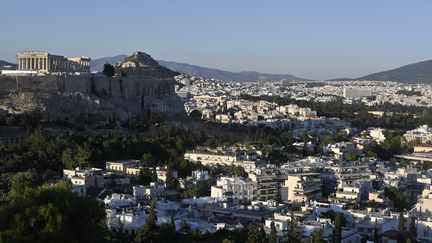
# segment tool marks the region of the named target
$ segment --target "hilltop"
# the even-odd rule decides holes
[[[364,76],[357,79],[358,80],[369,80],[386,81],[409,82],[424,83],[428,83],[432,82],[432,60],[423,61],[407,65],[394,69],[380,72]]]
[[[253,81],[257,81],[259,77],[264,76],[270,81],[291,80],[303,81],[308,79],[301,78],[290,74],[276,74],[262,73],[254,71],[232,72],[222,70],[183,63],[161,60],[156,60],[160,65],[177,72],[200,77],[207,78],[211,78],[218,79],[224,81],[239,81],[244,82]],[[119,62],[123,61],[127,56],[125,55],[118,55],[111,57],[105,57],[97,59],[92,60],[91,65],[92,71],[100,71],[103,69],[103,65],[107,63],[115,65]]]

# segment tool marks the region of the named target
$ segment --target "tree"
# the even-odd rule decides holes
[[[398,242],[405,242],[407,237],[406,237],[405,220],[404,216],[403,211],[401,211],[399,216],[398,229],[398,235],[397,233]]]
[[[105,76],[109,77],[113,77],[115,74],[115,70],[114,66],[108,63],[104,64],[104,66],[103,71],[102,71]]]
[[[69,184],[63,182],[53,185],[44,185],[39,187],[17,186],[11,190],[0,204],[0,242],[64,242],[65,238],[69,242],[105,242],[108,235],[104,223],[105,217],[105,212],[95,199],[87,197],[80,197],[73,193]]]
[[[266,243],[267,241],[267,237],[263,226],[261,226],[261,228],[259,230],[259,235],[258,233],[259,238],[259,242],[262,243]]]
[[[410,224],[410,229],[409,227],[410,232],[410,236],[414,242],[417,237],[417,232],[416,219],[415,217],[411,217]]]
[[[150,242],[157,242],[157,226],[156,224],[157,220],[156,209],[155,211],[156,205],[156,201],[153,201],[151,204],[148,218],[146,220],[145,224],[139,229],[137,234],[135,238],[135,242],[141,242],[139,243]]]
[[[269,243],[276,243],[277,241],[277,233],[276,228],[274,222],[271,222],[270,229],[271,227],[270,240],[269,238]]]
[[[374,233],[373,239],[374,243],[379,243],[379,240],[378,229],[376,225],[375,226],[373,234]]]
[[[396,210],[400,212],[408,208],[408,203],[407,205],[406,199],[400,191],[395,188],[392,187],[386,188],[383,194],[393,202],[393,206]]]
[[[190,230],[190,225],[186,222],[188,221],[182,220],[180,223],[180,231],[187,232]]]
[[[173,170],[169,169],[166,172],[166,179],[165,183],[167,188],[170,189],[177,189],[177,188],[179,184],[178,180],[173,176]]]
[[[333,242],[338,243],[340,243],[342,240],[342,214],[340,213],[336,213],[335,217],[333,233]]]
[[[248,237],[246,242],[249,243],[264,243],[266,239],[266,236],[264,231],[262,228],[258,229],[254,226],[249,224],[247,234]]]
[[[323,236],[324,238],[324,232],[322,228],[315,230],[312,235],[313,239],[313,243],[323,243],[325,242]]]
[[[149,185],[152,180],[152,174],[149,168],[148,167],[144,167],[140,169],[138,176],[138,183],[141,185]]]
[[[291,216],[289,224],[288,237],[289,242],[295,243],[299,243],[301,242],[302,234],[298,225],[297,224],[293,211],[291,211]]]
[[[176,230],[175,221],[174,217],[174,213],[172,213],[170,217],[170,225],[173,230]]]
[[[155,159],[152,154],[148,153],[144,153],[141,159],[141,162],[145,164],[147,166],[155,166],[156,162],[155,164]]]
[[[198,120],[202,118],[202,114],[199,110],[193,109],[195,110],[192,110],[189,114],[190,117],[194,119],[197,119]]]
[[[243,167],[239,166],[235,166],[233,170],[234,174],[237,176],[243,177],[244,178],[248,176],[248,174],[244,169]]]

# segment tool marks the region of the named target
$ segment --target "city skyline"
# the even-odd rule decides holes
[[[42,50],[69,56],[78,56],[85,55],[96,58],[121,54],[130,54],[138,49],[144,51],[157,59],[179,62],[237,72],[250,70],[271,73],[287,73],[310,79],[322,79],[346,77],[357,77],[432,58],[432,51],[428,48],[432,35],[427,29],[432,20],[427,12],[432,3],[425,1],[408,2],[402,1],[364,1],[357,3],[338,1],[324,2],[287,2],[277,1],[270,5],[253,1],[206,3],[195,1],[142,3],[135,1],[124,3],[105,1],[60,3],[49,1],[34,3],[25,0],[26,7],[21,3],[10,2],[2,4],[6,10],[0,18],[4,24],[3,33],[10,33],[0,40],[1,47],[1,60],[16,62],[16,52],[24,50]],[[16,16],[27,16],[17,20]]]

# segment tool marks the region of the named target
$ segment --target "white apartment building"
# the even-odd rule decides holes
[[[213,154],[211,153],[204,153],[186,152],[184,156],[185,159],[195,163],[200,163],[205,166],[213,166],[217,165],[228,166],[232,166],[236,160],[236,156],[234,155]]]
[[[243,179],[239,177],[222,177],[217,180],[216,186],[211,186],[211,197],[218,198],[227,198],[228,202],[232,202],[233,204],[237,204],[246,203],[252,200],[256,197],[257,183],[253,181]]]
[[[359,201],[368,199],[368,194],[370,193],[368,192],[372,190],[372,184],[370,180],[357,180],[353,182],[347,182],[343,181],[339,182],[341,183],[340,189],[337,190],[334,198],[331,198],[333,202],[361,202]]]
[[[104,177],[102,169],[96,168],[87,168],[81,169],[77,168],[73,170],[64,169],[63,172],[64,177],[69,179],[71,182],[73,187],[73,191],[81,195],[85,195],[88,189],[94,187],[104,187]]]
[[[432,142],[432,128],[428,127],[428,125],[423,125],[413,130],[408,131],[404,134],[404,138],[409,142],[415,140],[419,140],[420,142],[425,144],[428,143]]]

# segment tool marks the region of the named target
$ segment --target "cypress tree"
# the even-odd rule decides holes
[[[276,228],[274,222],[271,222],[271,231],[270,236],[269,243],[276,243],[277,241],[277,233]]]

